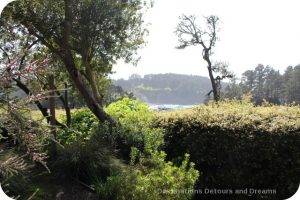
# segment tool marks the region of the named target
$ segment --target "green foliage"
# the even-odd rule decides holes
[[[276,196],[266,195],[264,197],[274,199],[284,199],[294,194],[298,187],[300,174],[300,110],[299,106],[288,107],[266,104],[262,107],[257,107],[248,102],[241,102],[232,100],[217,103],[211,103],[190,109],[171,112],[162,112],[158,113],[158,119],[157,123],[159,127],[163,127],[165,131],[165,149],[168,159],[175,160],[183,156],[187,151],[191,156],[191,161],[195,162],[197,169],[203,174],[199,180],[198,184],[198,188],[208,187],[215,188],[230,188],[234,189],[247,188],[270,188],[278,190]],[[257,198],[262,198],[263,195],[258,195]]]
[[[245,100],[241,101],[233,100],[226,100],[216,104],[211,102],[207,105],[201,105],[193,109],[189,109],[170,112],[161,112],[157,115],[160,116],[160,124],[164,127],[170,123],[176,123],[180,121],[187,124],[187,123],[191,125],[196,123],[201,127],[215,127],[226,130],[235,130],[237,129],[246,131],[247,130],[251,131],[249,134],[255,131],[262,131],[274,134],[287,133],[297,131],[300,127],[300,113],[299,106],[277,106],[271,104],[259,107],[249,102],[251,101],[251,97],[245,95]]]
[[[102,109],[104,93],[108,86],[107,76],[112,73],[112,65],[119,59],[135,64],[140,59],[137,55],[137,50],[145,43],[143,38],[147,31],[143,25],[143,13],[147,8],[147,3],[139,0],[132,1],[114,0],[88,0],[70,1],[56,0],[58,1],[19,0],[8,5],[4,10],[1,16],[3,21],[8,22],[10,26],[19,26],[24,32],[20,37],[27,42],[26,38],[30,36],[35,39],[37,44],[44,48],[41,52],[45,53],[51,58],[49,63],[60,66],[63,65],[65,70],[61,71],[63,76],[58,77],[61,79],[65,74],[62,72],[67,72],[75,87],[80,93],[87,105],[100,121],[113,121]],[[15,40],[14,36],[10,33],[12,40]],[[40,52],[35,47],[31,49]],[[63,57],[61,52],[65,52]]]
[[[165,162],[166,153],[155,151],[151,157],[141,162],[138,168],[133,166],[119,174],[108,177],[107,182],[97,184],[97,192],[102,198],[112,200],[124,200],[128,199],[133,200],[153,200],[151,199],[160,200],[178,200],[191,199],[193,193],[185,192],[193,189],[194,184],[199,176],[198,171],[194,169],[194,164],[189,162],[189,157],[187,154],[180,167],[174,166],[172,162]]]
[[[106,137],[109,131],[109,127],[105,124],[101,124],[88,133],[89,135],[83,137],[79,136],[72,142],[64,145],[64,148],[59,148],[57,159],[52,163],[52,167],[55,173],[63,177],[74,177],[78,179],[88,183],[92,183],[105,178],[113,172],[122,169],[123,165],[121,161],[117,159],[112,145],[110,139]],[[86,112],[81,110],[77,112]]]
[[[63,149],[59,148],[58,157],[53,163],[53,167],[58,174],[63,174],[72,177],[76,177],[91,182],[105,177],[109,175],[111,168],[111,163],[114,159],[114,155],[111,143],[105,136],[109,136],[109,127],[105,124],[99,124],[98,120],[92,112],[86,108],[82,108],[72,112],[72,120],[70,126],[70,128],[60,129],[57,134],[57,139],[64,147]],[[62,122],[66,121],[65,115],[61,115]]]
[[[72,11],[73,15],[71,38],[71,48],[75,51],[91,61],[90,65],[98,66],[98,71],[104,70],[104,72],[111,71],[111,64],[117,58],[123,57],[128,62],[134,57],[139,46],[143,44],[143,37],[146,32],[142,25],[143,21],[143,9],[145,7],[140,0],[126,2],[118,0],[104,1],[106,0],[88,0],[90,1],[81,0],[75,2],[70,7]],[[4,9],[2,18],[6,20],[10,19],[11,23],[20,24],[25,27],[37,28],[33,34],[41,34],[48,43],[56,48],[61,45],[60,41],[56,39],[61,38],[64,31],[64,1],[38,1],[34,0],[32,1],[21,0],[11,4]],[[84,60],[80,60],[78,64],[83,64]]]
[[[158,150],[163,143],[162,129],[153,127],[154,113],[148,109],[147,105],[138,101],[127,98],[121,100],[113,103],[108,106],[106,111],[120,122],[120,127],[115,132],[116,136],[115,140],[120,150],[123,157],[130,159],[129,166],[116,171],[109,176],[105,182],[99,180],[96,186],[97,192],[102,198],[109,199],[146,199],[190,199],[194,193],[179,193],[184,189],[192,189],[199,175],[198,171],[194,169],[194,163],[189,163],[187,154],[180,167],[175,166],[172,162],[165,162],[166,154]],[[124,156],[124,149],[126,154]]]
[[[133,100],[126,97],[119,101],[113,103],[109,105],[106,109],[107,113],[119,121],[120,125],[119,129],[115,132],[115,139],[118,146],[122,151],[121,153],[126,157],[129,158],[130,152],[132,147],[136,147],[141,151],[145,153],[149,153],[154,150],[158,149],[163,142],[163,136],[161,128],[153,128],[153,122],[154,116],[153,111],[148,109],[148,105],[137,100]]]
[[[70,126],[70,128],[60,129],[57,135],[57,140],[62,144],[68,144],[66,145],[77,143],[81,143],[83,144],[90,139],[91,136],[99,125],[98,121],[94,114],[89,110],[85,108],[74,111],[74,112],[71,113],[71,118],[72,118]],[[61,115],[61,119],[64,124],[67,120],[65,115]]]
[[[77,175],[78,173],[87,175],[93,179],[98,177],[90,174],[98,174],[102,172],[96,170],[100,169],[106,173],[107,175],[111,169],[109,169],[110,157],[112,157],[111,144],[114,144],[119,151],[119,155],[129,161],[131,149],[134,147],[136,148],[138,157],[144,156],[144,154],[150,154],[152,151],[157,149],[163,142],[161,129],[157,128],[152,128],[153,117],[154,117],[153,113],[149,110],[147,105],[138,101],[127,98],[123,98],[122,100],[112,103],[105,110],[113,117],[119,121],[119,126],[114,128],[111,131],[107,124],[100,124],[91,111],[84,109],[77,110],[72,113],[72,117],[71,128],[67,128],[59,131],[57,134],[57,138],[61,144],[65,145],[65,149],[61,150],[59,160],[56,164],[62,168],[69,169],[72,175]],[[62,122],[66,121],[65,116],[62,116]]]

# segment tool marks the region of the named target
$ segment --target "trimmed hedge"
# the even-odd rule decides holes
[[[203,199],[218,199],[223,198],[216,194],[221,193],[227,193],[229,197],[236,199],[250,199],[254,197],[257,199],[284,199],[290,197],[297,191],[300,181],[300,106],[273,106],[265,104],[263,107],[256,107],[252,104],[247,102],[241,103],[237,101],[227,101],[216,104],[212,103],[206,105],[202,105],[192,109],[182,110],[167,112],[159,112],[156,124],[165,130],[165,150],[168,156],[167,158],[174,161],[179,160],[188,152],[191,156],[191,161],[194,162],[201,175],[198,181],[197,189],[203,194],[197,194]],[[236,189],[241,189],[246,194],[236,194]],[[256,193],[263,192],[268,194],[254,194],[254,189],[256,189]],[[221,189],[217,191],[214,190],[209,192],[207,189]]]

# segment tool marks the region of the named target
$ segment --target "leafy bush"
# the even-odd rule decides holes
[[[114,139],[116,143],[118,149],[120,149],[122,155],[126,160],[130,160],[130,156],[131,148],[135,147],[143,153],[149,154],[152,151],[158,149],[162,145],[163,141],[163,134],[162,129],[153,127],[154,113],[148,109],[148,105],[137,100],[133,100],[128,98],[124,98],[121,100],[113,103],[108,106],[106,110],[109,114],[119,121],[120,125],[115,131],[114,135]]]
[[[125,98],[117,102],[112,103],[106,110],[112,116],[119,121],[120,127],[114,131],[116,144],[121,151],[121,155],[131,161],[130,165],[110,175],[105,182],[100,181],[96,184],[97,192],[102,198],[111,199],[130,199],[134,200],[143,199],[190,199],[194,193],[185,193],[179,191],[186,189],[192,189],[199,175],[198,171],[194,169],[194,164],[188,162],[188,156],[186,156],[180,167],[175,166],[172,162],[165,162],[166,154],[159,150],[163,143],[163,134],[162,129],[153,127],[154,114],[153,111],[149,110],[147,105],[136,100]]]
[[[187,191],[192,191],[194,184],[199,176],[199,172],[194,169],[194,164],[189,162],[189,158],[187,154],[180,167],[174,166],[172,162],[165,162],[166,153],[155,151],[150,158],[140,162],[139,167],[132,166],[128,169],[116,175],[108,177],[107,182],[97,184],[97,191],[102,198],[109,200],[142,200],[184,200],[191,199],[193,193]]]
[[[104,178],[110,174],[110,163],[115,159],[112,146],[109,140],[104,136],[108,135],[109,129],[106,124],[100,124],[98,120],[90,110],[86,108],[82,108],[72,112],[70,128],[60,129],[57,134],[57,139],[65,148],[58,148],[58,157],[53,163],[52,167],[58,175],[74,177],[78,178],[83,181],[92,182],[99,179]],[[66,117],[62,114],[61,119],[64,124],[66,121]]]
[[[117,144],[117,148],[121,150],[122,155],[129,160],[131,147],[135,147],[144,152],[148,152],[159,147],[163,142],[163,137],[162,130],[159,128],[152,127],[154,116],[152,111],[148,109],[148,105],[136,100],[130,99],[126,97],[119,101],[110,104],[106,109],[107,113],[119,121],[120,126],[113,129],[113,131],[102,131],[102,136]],[[73,112],[72,115],[71,128],[67,128],[59,131],[57,135],[58,141],[63,145],[67,144],[68,145],[76,143],[83,144],[88,141],[93,134],[100,125],[98,121],[91,111],[87,109],[80,109]],[[66,121],[66,117],[62,114],[61,119],[64,124]],[[101,128],[107,129],[106,125],[102,123]]]
[[[90,139],[91,136],[99,125],[97,118],[94,115],[89,109],[83,108],[72,112],[71,116],[72,120],[71,121],[70,128],[62,129],[60,129],[57,135],[57,138],[60,143],[64,145],[67,144],[67,145],[72,144],[78,142],[83,144]],[[65,115],[61,115],[61,119],[64,124],[67,120]]]
[[[263,107],[255,107],[251,103],[234,101],[226,101],[216,104],[211,102],[208,106],[202,105],[192,109],[169,112],[160,112],[158,115],[157,125],[165,129],[165,150],[168,156],[167,158],[173,160],[183,156],[187,151],[191,156],[191,161],[195,162],[197,170],[200,170],[202,175],[198,183],[198,188],[235,188],[239,189],[246,188],[276,189],[276,195],[257,195],[257,199],[263,196],[273,199],[284,199],[294,194],[299,185],[300,169],[300,111],[299,107],[290,107],[266,105]],[[245,196],[236,196],[242,198]],[[208,199],[212,197],[208,195]]]
[[[115,159],[116,161],[114,150],[109,141],[105,138],[103,136],[109,131],[107,126],[103,124],[93,130],[93,132],[88,132],[87,136],[85,136],[86,140],[81,143],[81,137],[75,138],[74,142],[69,143],[64,145],[64,148],[58,148],[58,154],[57,158],[52,165],[52,167],[58,175],[63,177],[67,176],[71,177],[75,177],[83,181],[90,183],[105,178],[110,174],[112,163],[116,163]]]
[[[60,152],[54,168],[64,169],[63,174],[68,174],[79,178],[86,181],[95,183],[98,194],[102,198],[115,199],[190,199],[193,193],[176,192],[185,189],[192,189],[199,175],[198,171],[194,169],[194,164],[188,162],[188,155],[179,167],[170,162],[165,162],[166,153],[158,151],[163,143],[163,134],[162,129],[153,127],[154,114],[153,111],[149,110],[147,105],[136,100],[125,98],[109,105],[105,110],[119,122],[119,126],[112,128],[105,124],[98,124],[91,112],[83,109],[73,112],[71,127],[77,131],[69,130],[64,130],[58,133],[60,141],[66,146]],[[130,165],[123,164],[121,160],[117,159],[113,151],[111,144],[118,149],[118,155]]]
[[[149,110],[147,105],[135,100],[125,98],[111,104],[105,110],[117,120],[118,120],[120,125],[111,131],[107,124],[100,124],[91,111],[87,109],[80,109],[72,112],[71,128],[67,128],[59,131],[57,137],[60,143],[64,145],[65,149],[59,149],[59,157],[55,163],[56,168],[64,169],[61,173],[73,176],[79,177],[86,179],[94,179],[95,181],[109,175],[110,171],[115,171],[117,167],[112,167],[110,162],[118,162],[115,158],[113,148],[117,148],[118,152],[122,159],[129,161],[130,157],[131,148],[136,147],[139,151],[138,155],[142,156],[143,153],[152,149],[156,149],[162,142],[163,137],[159,128],[151,128],[154,114]],[[62,115],[61,119],[64,124],[66,121],[66,117]],[[120,167],[122,163],[116,164]]]

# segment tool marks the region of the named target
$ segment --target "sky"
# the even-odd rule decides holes
[[[110,76],[115,79],[122,78],[127,79],[131,74],[136,73],[142,75],[153,73],[175,73],[208,76],[206,65],[201,56],[202,50],[200,46],[193,47],[189,47],[183,50],[176,49],[177,44],[177,37],[174,32],[179,21],[179,16],[183,14],[189,15],[191,14],[195,15],[201,20],[203,16],[216,15],[221,19],[220,27],[219,38],[214,49],[213,61],[224,62],[229,65],[229,69],[239,76],[246,70],[255,68],[258,64],[269,65],[283,73],[286,67],[290,65],[294,66],[300,63],[300,23],[299,0],[203,0],[154,0],[154,6],[145,14],[145,20],[148,25],[149,35],[144,39],[148,42],[145,47],[138,51],[139,55],[141,59],[137,66],[118,61],[113,68],[114,74]],[[0,0],[0,8],[4,6],[9,0]],[[206,26],[199,21],[201,28]]]
[[[154,7],[147,12],[146,17],[146,21],[152,25],[148,26],[149,34],[146,38],[147,46],[139,51],[141,59],[136,67],[120,61],[112,68],[116,72],[111,78],[127,78],[133,73],[137,73],[141,75],[152,73],[175,73],[208,76],[206,65],[201,56],[202,50],[200,46],[196,47],[189,47],[183,50],[175,49],[177,42],[177,37],[174,33],[176,27],[179,21],[178,17],[183,14],[187,15],[191,14],[196,15],[200,20],[203,16],[216,15],[221,19],[219,36],[220,40],[216,44],[212,60],[217,61],[225,62],[229,65],[229,69],[235,73],[239,78],[244,71],[250,69],[254,69],[258,64],[269,65],[283,73],[286,67],[290,65],[294,66],[300,63],[300,22],[299,1],[295,0],[225,0],[155,0]],[[205,25],[198,24],[205,27]]]

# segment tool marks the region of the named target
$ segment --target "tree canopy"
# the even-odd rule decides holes
[[[103,121],[107,120],[113,122],[113,119],[104,112],[102,108],[102,102],[103,100],[99,86],[102,79],[112,72],[112,66],[117,59],[123,59],[127,62],[131,62],[135,63],[138,59],[137,53],[137,49],[142,46],[144,42],[143,37],[147,31],[143,26],[143,13],[145,6],[140,0],[133,1],[115,0],[108,1],[104,0],[83,0],[33,1],[22,0],[11,3],[5,10],[2,15],[2,24],[9,23],[19,27],[24,31],[20,35],[21,39],[30,36],[41,45],[46,48],[53,57],[61,62],[75,86],[89,107],[99,120]]]
[[[266,100],[271,103],[278,104],[289,104],[293,103],[300,104],[300,97],[299,93],[300,85],[300,66],[298,65],[294,67],[290,66],[286,68],[284,74],[282,74],[277,70],[270,66],[265,66],[259,63],[254,70],[247,70],[242,74],[242,78],[240,82],[235,81],[228,85],[224,92],[224,98],[242,98],[242,95],[248,94],[252,95],[252,100],[255,104],[260,105]]]

